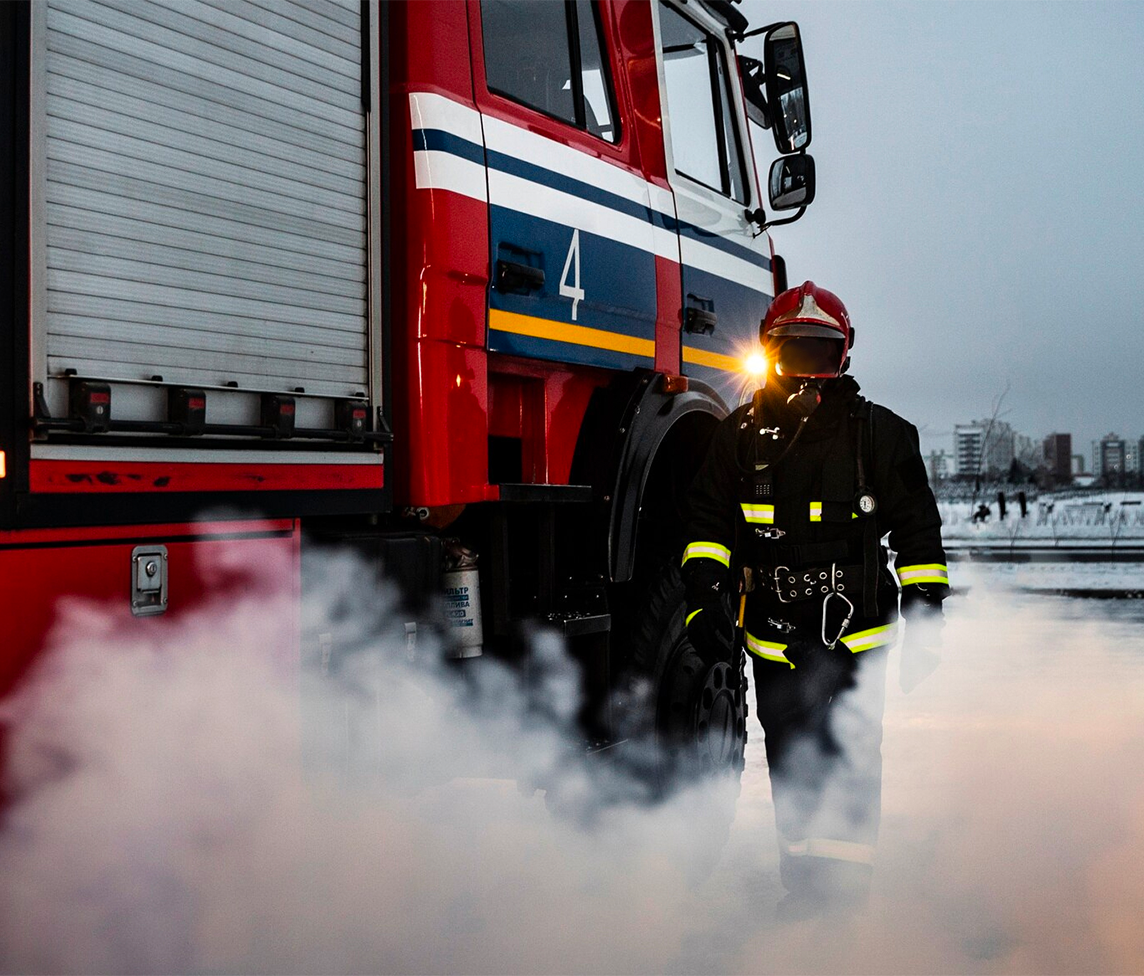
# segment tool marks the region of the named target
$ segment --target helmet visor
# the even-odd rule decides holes
[[[799,377],[834,377],[840,374],[845,343],[839,338],[828,338],[813,336],[798,336],[786,339],[779,345],[777,357],[777,368],[780,375]]]
[[[767,338],[777,338],[803,336],[827,338],[832,339],[841,339],[842,335],[841,329],[825,325],[807,322],[794,322],[774,327],[767,332]]]

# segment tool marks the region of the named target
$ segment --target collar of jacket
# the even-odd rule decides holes
[[[808,420],[804,437],[835,427],[851,409],[859,394],[860,386],[854,378],[845,375],[835,380],[828,380],[823,386],[821,404]],[[763,426],[777,426],[785,433],[790,433],[797,427],[798,421],[786,404],[787,393],[776,384],[765,389]]]

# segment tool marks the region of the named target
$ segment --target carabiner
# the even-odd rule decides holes
[[[782,573],[790,572],[788,567],[779,565],[774,567],[772,574],[772,582],[775,588],[775,592],[781,604],[791,602],[784,597],[783,586],[779,578]]]
[[[823,643],[828,650],[833,650],[841,638],[854,614],[854,606],[848,597],[836,590],[832,590],[826,596],[823,601],[821,629],[821,638]],[[846,605],[847,611],[834,639],[828,641],[826,635],[826,628],[828,608],[831,598],[841,599]]]

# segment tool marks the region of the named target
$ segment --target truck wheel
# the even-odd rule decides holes
[[[678,567],[669,562],[650,589],[633,633],[632,660],[637,670],[650,680],[649,692],[644,698],[645,715],[636,724],[654,735],[653,768],[657,795],[662,796],[703,779],[731,780],[737,788],[744,766],[748,709],[742,649],[735,649],[727,660],[706,661],[688,640],[684,625],[684,589]]]

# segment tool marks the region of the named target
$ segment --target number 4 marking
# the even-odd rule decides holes
[[[585,293],[581,286],[579,230],[574,229],[569,249],[564,266],[559,287],[559,296],[572,298],[572,320],[576,322],[579,302],[585,299]],[[568,280],[570,268],[573,274],[573,280],[570,284]]]

